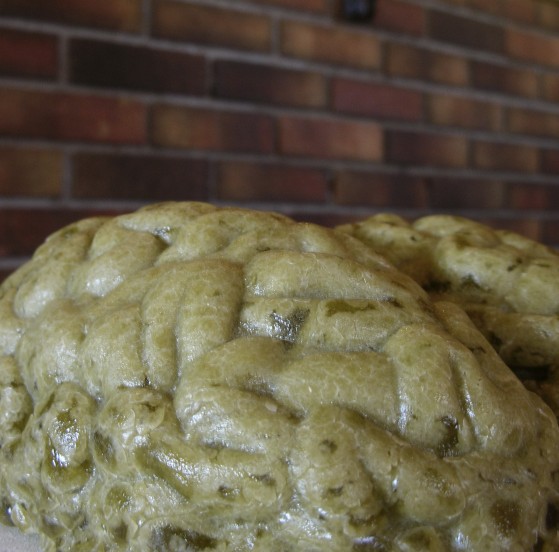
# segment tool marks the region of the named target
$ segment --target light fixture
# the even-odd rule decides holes
[[[376,4],[375,0],[341,0],[340,13],[342,19],[352,22],[367,22],[373,19]]]

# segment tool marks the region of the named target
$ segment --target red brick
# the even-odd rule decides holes
[[[10,147],[0,147],[0,192],[1,196],[44,197],[57,197],[61,191],[63,175],[63,157],[61,153],[53,150],[31,148],[21,149]]]
[[[374,19],[374,26],[392,31],[419,36],[423,35],[425,31],[425,14],[424,9],[420,6],[397,0],[377,0]]]
[[[446,95],[433,95],[427,96],[428,118],[431,123],[438,125],[443,125],[485,130],[499,130],[501,125],[501,111],[500,104],[478,101],[468,98]]]
[[[426,165],[461,168],[467,166],[468,144],[465,138],[451,135],[400,131],[387,131],[387,161],[394,163],[406,165]]]
[[[12,76],[31,77],[53,78],[57,75],[58,67],[58,42],[56,37],[47,34],[6,29],[2,29],[0,36],[0,74]]]
[[[215,67],[215,79],[214,88],[216,96],[224,98],[291,106],[317,108],[325,106],[327,101],[325,76],[311,71],[300,71],[259,64],[254,64],[235,61],[218,61]]]
[[[429,207],[442,210],[485,209],[498,209],[503,206],[504,190],[504,186],[502,182],[493,180],[485,180],[451,177],[433,177],[428,179],[427,186],[429,198]]]
[[[422,117],[422,94],[416,91],[392,86],[341,78],[335,78],[332,83],[332,102],[335,110],[342,112],[387,119],[400,119],[410,121],[419,121]]]
[[[340,27],[319,26],[299,22],[290,21],[282,23],[281,32],[281,50],[284,55],[321,62],[370,69],[379,69],[381,58],[381,47],[379,39],[371,34],[360,30],[355,31]]]
[[[507,111],[507,128],[509,132],[531,135],[556,138],[559,137],[559,115],[543,111],[538,111],[519,108],[509,108]]]
[[[550,211],[559,209],[559,186],[551,184],[538,184],[514,183],[509,185],[509,195],[507,205],[508,208],[514,209]]]
[[[538,149],[530,146],[506,143],[488,142],[479,141],[474,143],[473,158],[475,167],[482,169],[489,170],[517,171],[522,172],[537,172],[539,168],[539,154]]]
[[[202,5],[196,5],[174,0],[157,0],[153,7],[153,31],[156,36],[167,39],[204,44],[223,47],[262,51],[269,49],[271,45],[272,27],[270,21],[267,17],[250,13]]]
[[[532,98],[537,97],[539,92],[538,76],[534,71],[521,69],[477,61],[473,61],[471,64],[472,83],[475,88],[484,90],[507,93]]]
[[[208,150],[222,150],[243,152],[271,153],[274,147],[274,141],[275,129],[273,120],[268,116],[246,112],[218,111],[207,109],[166,105],[161,104],[154,107],[152,115],[152,123],[153,141],[156,145],[168,147]]]
[[[508,28],[506,32],[506,52],[509,56],[524,61],[559,68],[559,37],[546,36],[546,35],[522,31],[512,28]]]
[[[424,180],[418,177],[411,177],[399,174],[388,174],[347,171],[343,171],[335,176],[335,200],[337,204],[346,205],[367,206],[386,209],[401,208],[427,208],[426,186]]]
[[[475,19],[436,10],[430,10],[428,20],[429,35],[432,39],[453,45],[460,46],[476,50],[481,50],[499,54],[504,52],[504,32],[502,27]]]
[[[546,149],[541,151],[542,171],[546,173],[559,174],[559,149]]]
[[[136,155],[90,154],[82,153],[75,156],[73,160],[73,179],[72,196],[79,198],[98,199],[103,198],[123,200],[131,199],[138,200],[195,200],[200,201],[209,200],[207,187],[208,173],[207,161],[170,157],[144,156]]]
[[[466,86],[469,81],[469,70],[468,63],[464,58],[423,49],[408,45],[396,43],[388,43],[386,49],[386,72],[392,76],[424,80],[456,86]]]
[[[143,5],[143,0],[50,0],[46,1],[28,0],[0,0],[0,16],[19,17],[34,20],[57,22],[65,24],[78,25],[87,27],[102,28],[126,32],[141,32],[143,15],[142,11]]]
[[[103,87],[185,94],[204,94],[206,78],[204,57],[165,50],[85,39],[75,39],[70,41],[69,72],[70,81],[74,83]]]
[[[31,138],[40,138],[56,140],[80,140],[94,142],[121,143],[144,143],[146,139],[146,117],[145,106],[138,102],[126,99],[98,97],[89,95],[44,92],[10,89],[0,89],[0,133],[9,136]]]
[[[328,184],[325,171],[318,169],[271,164],[262,164],[238,162],[223,162],[219,168],[217,190],[217,197],[222,200],[243,201],[278,201],[323,203],[326,199]]]
[[[281,154],[333,159],[331,158],[350,159],[368,161],[379,161],[383,154],[383,137],[381,128],[376,123],[314,118],[301,118],[285,116],[279,119],[279,148]]]
[[[105,211],[92,209],[81,210],[57,208],[0,208],[0,257],[21,257],[31,255],[40,244],[51,234],[64,226],[83,218],[104,214],[112,215],[117,214],[116,210]]]

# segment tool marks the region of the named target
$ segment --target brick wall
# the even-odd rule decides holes
[[[331,225],[381,211],[392,211],[411,217],[438,211],[462,214],[517,231],[553,245],[559,245],[559,2],[548,0],[378,0],[373,22],[342,22],[336,0],[0,0],[0,278],[22,262],[49,233],[72,220],[99,213],[117,214],[149,202],[165,200],[200,200],[278,210],[298,218]]]

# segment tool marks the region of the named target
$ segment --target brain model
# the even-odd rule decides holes
[[[410,223],[395,215],[381,214],[357,223],[340,226],[339,230],[354,236],[385,256],[429,291],[434,298],[449,300],[460,304],[509,366],[541,394],[559,415],[559,254],[550,248],[514,233],[490,228],[474,221],[458,217],[441,215],[427,216]]]
[[[276,215],[190,203],[157,205],[113,219],[91,219],[74,224],[51,236],[30,261],[5,281],[0,290],[0,492],[6,519],[24,531],[40,533],[45,550],[76,551],[463,551],[503,551],[556,550],[557,496],[553,475],[559,468],[559,431],[555,417],[539,397],[525,389],[463,312],[451,302],[433,302],[418,284],[352,236]]]

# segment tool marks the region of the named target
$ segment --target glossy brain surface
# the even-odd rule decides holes
[[[558,468],[558,431],[555,418],[539,398],[525,390],[457,305],[432,302],[417,284],[351,236],[268,213],[214,207],[199,203],[158,204],[114,219],[89,219],[60,230],[43,244],[32,259],[0,287],[0,484],[5,513],[21,530],[39,532],[47,550],[89,551],[130,550],[308,551],[421,550],[522,551],[554,546],[549,511],[555,511],[552,475]]]
[[[467,218],[445,215],[431,215],[409,222],[398,216],[390,214],[380,214],[356,223],[341,226],[337,229],[354,236],[384,256],[428,290],[432,297],[442,298],[460,304],[509,366],[513,367],[524,380],[541,394],[559,417],[559,255],[557,251],[512,232],[494,229]]]

